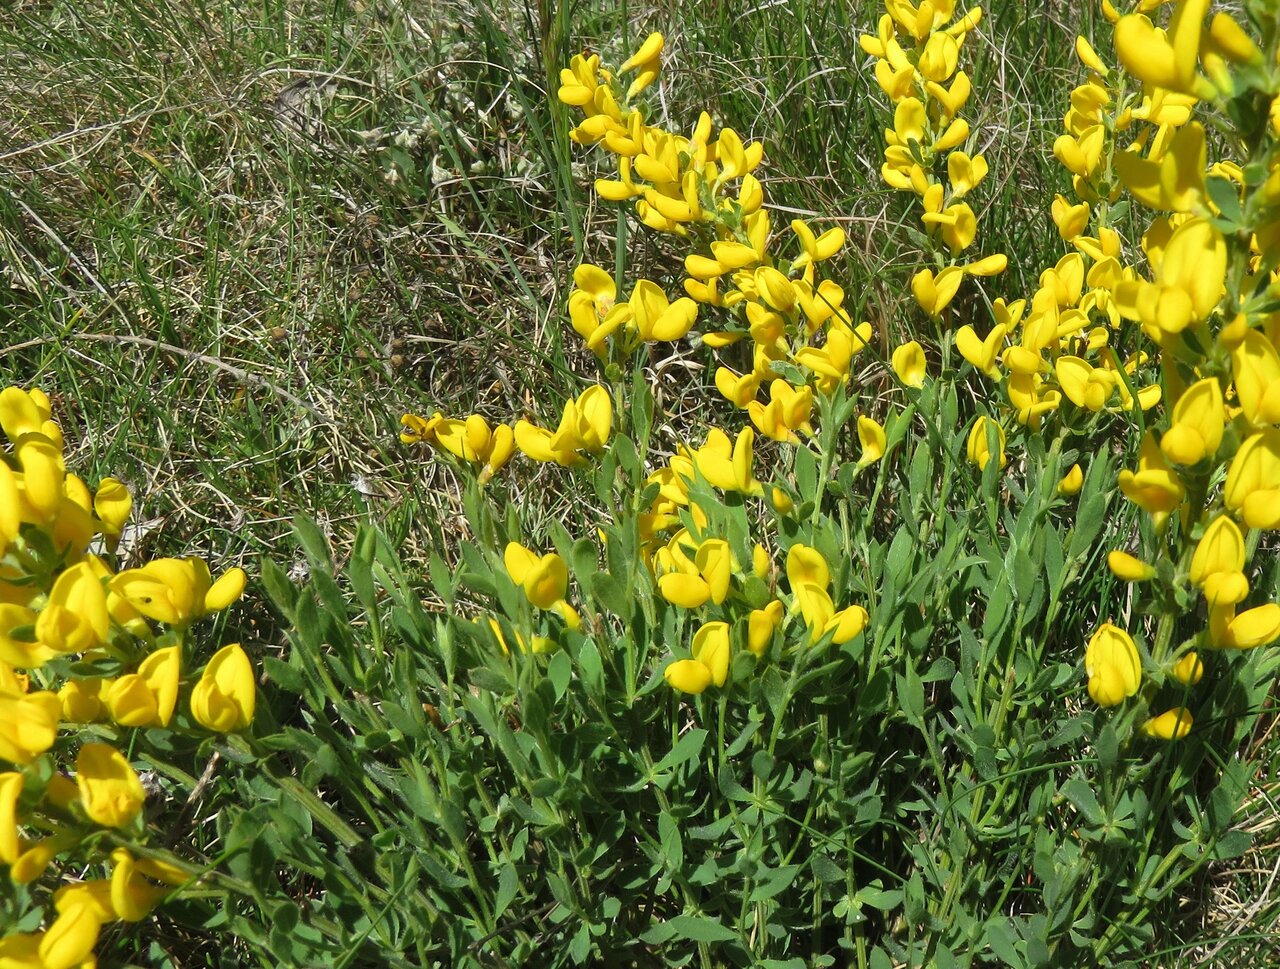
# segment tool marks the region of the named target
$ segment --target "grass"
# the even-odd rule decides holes
[[[371,515],[387,524],[410,562],[441,551],[451,563],[468,539],[451,470],[397,444],[397,419],[405,411],[553,419],[565,397],[580,391],[591,362],[566,334],[564,307],[572,268],[583,258],[611,266],[617,219],[585,190],[596,161],[567,143],[564,111],[547,96],[548,74],[581,44],[615,52],[650,28],[667,32],[671,51],[661,103],[671,125],[688,129],[700,108],[767,145],[770,200],[784,213],[830,217],[852,237],[841,269],[851,304],[877,327],[882,358],[909,335],[905,280],[922,259],[907,233],[913,216],[878,180],[885,107],[856,41],[878,15],[869,3],[812,2],[742,6],[710,0],[620,11],[606,5],[428,3],[266,0],[262,3],[18,2],[0,13],[0,267],[0,353],[9,381],[46,386],[77,450],[70,463],[88,481],[109,473],[124,479],[136,496],[134,558],[193,551],[256,572],[263,555],[302,570],[311,566],[290,537],[295,516],[315,518],[336,564],[352,558],[357,523]],[[975,92],[968,114],[995,176],[983,190],[979,240],[982,252],[1062,252],[1044,203],[1067,183],[1049,153],[1076,70],[1070,42],[1095,19],[1069,4],[998,0],[973,39]],[[1179,959],[1214,965],[1273,962],[1279,950],[1268,929],[1280,915],[1280,841],[1270,804],[1279,767],[1272,737],[1243,822],[1258,833],[1247,865],[1215,867],[1196,891]],[[522,468],[506,484],[530,527],[562,522],[577,535],[592,518],[597,496],[558,490],[552,472]],[[694,385],[704,363],[696,350],[681,349],[650,367],[668,411],[704,420],[708,403]],[[271,610],[249,605],[226,631],[278,653],[282,635]],[[1027,295],[1043,266],[1011,257],[1011,269],[986,295]],[[1113,596],[1105,578],[1088,578],[1065,629],[1093,623],[1089,604]],[[634,273],[663,264],[663,244],[631,228]],[[976,299],[961,308],[964,319],[986,312]]]

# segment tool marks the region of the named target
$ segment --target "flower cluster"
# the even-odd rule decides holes
[[[822,277],[821,266],[840,252],[847,239],[838,226],[818,233],[804,219],[791,220],[791,255],[780,253],[758,171],[765,151],[761,142],[746,143],[731,127],[715,133],[709,114],[702,112],[689,137],[652,122],[645,105],[631,100],[658,76],[663,37],[654,33],[616,75],[601,66],[598,56],[578,55],[563,73],[560,100],[583,109],[585,117],[571,135],[580,144],[597,146],[613,156],[618,178],[596,180],[596,192],[606,200],[632,202],[638,219],[651,229],[689,241],[692,250],[684,256],[683,296],[671,299],[659,283],[643,278],[633,284],[625,301],[619,298],[619,283],[597,265],[585,264],[576,269],[569,307],[572,326],[601,361],[629,356],[641,342],[676,341],[688,335],[700,317],[707,323],[700,342],[718,351],[749,341],[749,353],[736,347],[715,370],[715,386],[726,399],[745,412],[760,435],[792,444],[813,431],[814,392],[830,395],[850,380],[853,361],[872,336],[869,323],[854,325],[844,309],[845,291],[834,279]],[[622,90],[620,75],[639,69],[645,84]]]
[[[962,44],[982,20],[982,9],[976,6],[958,18],[956,0],[928,0],[917,7],[906,0],[887,0],[875,34],[860,37],[861,49],[876,58],[875,78],[893,106],[893,127],[885,129],[886,146],[881,178],[893,189],[912,193],[919,201],[925,240],[938,265],[919,270],[911,279],[911,291],[917,303],[931,319],[939,320],[956,295],[965,276],[995,276],[1006,270],[1007,257],[999,253],[967,263],[959,261],[977,238],[977,217],[965,198],[985,179],[989,168],[982,154],[970,155],[962,149],[970,137],[970,125],[959,115],[973,92],[969,76],[959,68]],[[908,385],[914,382],[895,359],[895,369]]]
[[[196,651],[189,632],[193,622],[229,607],[242,594],[246,575],[236,567],[214,581],[205,562],[196,558],[153,560],[138,568],[116,571],[111,566],[131,509],[131,496],[120,482],[104,477],[94,490],[66,468],[61,430],[52,419],[52,404],[42,391],[8,387],[0,393],[0,427],[8,443],[0,459],[0,759],[16,768],[0,773],[0,861],[17,884],[35,883],[54,865],[61,871],[108,865],[109,877],[66,883],[52,895],[54,914],[43,931],[11,933],[0,939],[0,964],[51,967],[91,966],[99,930],[106,921],[137,921],[192,875],[174,865],[136,855],[121,843],[107,853],[99,833],[108,829],[130,845],[144,843],[144,789],[135,770],[115,745],[85,739],[64,771],[59,734],[65,729],[70,741],[89,736],[78,725],[98,724],[92,735],[126,741],[129,728],[187,729],[189,725],[220,733],[247,729],[254,717],[255,677],[248,657],[237,643],[218,649],[193,682],[183,676]],[[185,681],[190,684],[184,713],[179,707]]]
[[[479,467],[478,483],[485,484],[507,464],[517,449],[532,460],[570,467],[586,464],[587,456],[601,453],[607,444],[613,425],[612,400],[607,389],[596,384],[565,404],[559,425],[554,432],[520,418],[514,426],[502,424],[492,429],[481,415],[472,415],[464,419],[450,419],[438,412],[428,419],[409,413],[402,415],[400,441],[406,444],[426,444],[463,461],[465,466]]]
[[[1261,68],[1262,55],[1240,25],[1224,12],[1216,14],[1206,30],[1207,0],[1179,0],[1163,31],[1141,12],[1114,18],[1117,59],[1145,87],[1141,108],[1120,110],[1158,126],[1113,159],[1118,182],[1144,207],[1156,213],[1142,239],[1150,278],[1131,272],[1112,291],[1119,316],[1138,323],[1154,345],[1169,405],[1161,421],[1143,435],[1136,468],[1121,470],[1117,483],[1124,495],[1150,518],[1152,540],[1145,558],[1118,549],[1109,555],[1110,570],[1125,581],[1142,584],[1160,621],[1145,660],[1130,634],[1107,623],[1097,631],[1085,656],[1091,697],[1106,707],[1138,695],[1149,707],[1164,682],[1173,681],[1185,699],[1203,674],[1206,651],[1251,649],[1280,639],[1280,603],[1251,603],[1250,559],[1260,531],[1280,529],[1280,324],[1273,298],[1280,275],[1272,246],[1280,165],[1273,147],[1277,126],[1259,125],[1245,148],[1267,165],[1250,178],[1231,158],[1208,164],[1204,126],[1193,118],[1197,111],[1251,102],[1260,92],[1275,106],[1275,83]],[[1183,704],[1146,721],[1145,732],[1173,740],[1191,729],[1193,715]],[[1179,619],[1200,607],[1208,616],[1191,635],[1177,642]]]

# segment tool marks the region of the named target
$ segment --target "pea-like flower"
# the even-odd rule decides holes
[[[923,348],[917,341],[912,340],[896,348],[891,357],[891,362],[895,373],[905,386],[919,388],[923,386],[926,373],[926,360]]]
[[[1192,714],[1185,708],[1178,706],[1146,721],[1141,728],[1142,732],[1150,737],[1169,741],[1182,739],[1189,733],[1193,724]]]
[[[672,688],[690,694],[700,694],[710,686],[723,687],[727,679],[731,656],[729,624],[722,621],[707,622],[695,633],[692,644],[692,659],[678,660],[668,665],[664,671],[664,678]]]
[[[1251,528],[1268,529],[1280,529],[1280,429],[1270,427],[1247,437],[1231,461],[1223,493],[1224,502],[1227,508],[1238,515],[1245,524]]]
[[[996,422],[984,416],[979,416],[973,425],[968,436],[966,449],[968,460],[983,470],[994,455],[1001,469],[1008,464],[1004,449],[1006,438],[1003,428]],[[992,454],[988,433],[994,434],[996,446],[995,455]]]
[[[530,603],[540,609],[550,609],[557,603],[565,599],[568,582],[568,570],[564,561],[556,552],[540,555],[517,542],[509,542],[504,551],[504,564],[510,578],[522,588]]]
[[[197,557],[156,559],[139,568],[127,570],[116,575],[110,582],[110,589],[126,600],[143,616],[171,626],[182,627],[199,618],[226,609],[240,597],[246,584],[246,575],[242,569],[233,566],[214,582],[207,564]]]
[[[1101,625],[1093,634],[1086,648],[1085,667],[1088,678],[1088,690],[1092,699],[1100,706],[1111,707],[1136,694],[1141,681],[1141,661],[1135,643],[1126,631],[1108,622]]]
[[[119,751],[109,745],[98,743],[86,743],[81,748],[76,761],[76,782],[84,810],[91,820],[105,827],[124,827],[140,814],[146,795],[137,774]]]
[[[584,463],[584,454],[596,454],[604,450],[612,429],[612,401],[606,388],[599,384],[588,389],[576,399],[566,402],[558,428],[554,433],[522,419],[515,424],[514,436],[517,447],[527,456],[536,461],[553,462],[568,467]]]
[[[887,447],[887,437],[883,426],[872,418],[865,415],[860,415],[857,420],[857,432],[861,448],[861,455],[858,462],[858,467],[864,467],[880,460],[883,456]]]
[[[252,722],[255,709],[256,686],[252,664],[239,644],[229,644],[215,653],[206,666],[199,681],[193,689],[190,702],[192,717],[208,730],[223,733],[247,729]]]
[[[136,672],[119,677],[110,686],[106,695],[106,704],[111,717],[118,724],[131,727],[158,726],[166,727],[170,724],[176,704],[181,672],[181,647],[174,646],[157,650],[145,658]]]

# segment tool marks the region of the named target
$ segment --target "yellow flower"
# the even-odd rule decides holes
[[[167,727],[171,721],[177,698],[180,677],[181,647],[175,646],[155,651],[144,659],[135,673],[119,677],[110,685],[105,700],[112,719],[119,725],[133,727],[156,726]]]
[[[911,288],[916,301],[927,314],[935,319],[939,317],[954,297],[964,276],[964,271],[958,267],[947,267],[935,275],[931,269],[922,269],[912,277]]]
[[[668,342],[677,340],[687,335],[698,315],[697,303],[686,296],[671,302],[659,286],[647,279],[641,279],[636,284],[629,301],[632,317],[631,322],[644,342]]]
[[[864,628],[869,617],[861,606],[853,606],[837,611],[829,594],[825,588],[813,583],[803,583],[797,587],[793,585],[793,590],[803,618],[810,631],[810,642],[815,643],[831,632],[833,644],[840,645],[856,637]]]
[[[24,502],[37,522],[46,523],[52,521],[59,510],[65,495],[65,465],[60,447],[42,433],[29,433],[17,442],[16,452],[22,469],[22,494]]]
[[[180,873],[174,878],[171,866],[159,866],[136,859],[124,848],[116,848],[111,855],[113,867],[110,883],[110,903],[117,918],[126,921],[141,921],[168,893],[170,889],[152,884],[144,875],[178,884],[187,879]]]
[[[21,522],[21,500],[18,485],[18,478],[6,462],[0,460],[0,555],[18,535]]]
[[[661,33],[653,32],[646,39],[638,50],[621,65],[619,73],[626,73],[633,70],[638,72],[628,89],[626,96],[630,100],[654,82],[661,68],[661,55],[665,40]]]
[[[770,403],[764,406],[755,400],[748,401],[746,408],[752,422],[761,433],[775,440],[795,443],[798,439],[794,431],[801,430],[810,435],[813,430],[809,420],[812,408],[813,394],[811,387],[804,386],[797,389],[779,378],[770,384]]]
[[[1209,637],[1211,645],[1220,648],[1249,649],[1268,644],[1280,637],[1280,604],[1268,603],[1251,609],[1237,615],[1233,604],[1210,607]]]
[[[29,694],[14,693],[0,685],[0,760],[25,765],[51,747],[56,737],[61,705],[55,693],[45,691]]]
[[[87,904],[71,905],[61,913],[40,939],[38,953],[42,969],[73,969],[81,966],[91,959],[103,921],[93,906]],[[0,957],[0,966],[5,961]]]
[[[23,605],[0,602],[0,661],[19,669],[31,670],[37,669],[60,653],[56,650],[38,640],[32,641],[13,637],[12,633],[21,627],[34,626],[38,618],[37,614]]]
[[[763,608],[752,610],[748,618],[748,650],[759,658],[764,656],[782,619],[784,609],[782,601],[774,599]]]
[[[1204,19],[1211,0],[1177,0],[1177,5],[1167,31],[1162,33],[1142,14],[1131,14],[1123,17],[1115,24],[1114,41],[1117,59],[1127,72],[1145,83],[1171,91],[1202,97],[1213,92],[1211,85],[1206,92],[1204,83],[1197,83],[1197,62]]]
[[[101,524],[101,530],[106,544],[109,550],[114,550],[118,543],[132,508],[132,499],[128,490],[122,483],[111,477],[102,478],[93,497],[93,509]]]
[[[1148,430],[1140,449],[1137,472],[1122,468],[1118,476],[1119,487],[1126,497],[1153,516],[1159,525],[1182,502],[1185,490],[1178,476],[1168,465],[1152,431]]]
[[[914,340],[900,346],[893,352],[891,360],[894,371],[900,380],[908,387],[919,388],[923,386],[926,370],[926,360],[924,351],[920,344]]]
[[[576,268],[573,275],[575,286],[569,297],[568,305],[571,323],[574,329],[584,340],[588,348],[599,357],[603,358],[606,338],[614,332],[630,318],[631,308],[627,305],[615,306],[617,287],[612,277],[602,269],[590,264],[582,264]]]
[[[808,265],[826,260],[835,256],[845,244],[846,235],[843,229],[837,227],[827,230],[817,237],[806,222],[800,219],[791,221],[790,226],[800,242],[803,251],[792,263],[793,269],[802,269]]]
[[[664,670],[664,677],[669,686],[681,692],[696,695],[705,691],[712,681],[712,671],[704,664],[695,659],[682,659],[669,664]]]
[[[1160,157],[1144,158],[1136,151],[1115,152],[1113,165],[1120,180],[1142,204],[1159,211],[1191,212],[1204,197],[1204,174],[1206,167],[1205,131],[1199,122],[1192,122],[1179,130],[1169,139]]]
[[[530,602],[538,609],[550,609],[555,603],[564,599],[567,593],[568,571],[564,560],[556,553],[548,553],[541,556],[517,542],[509,542],[504,551],[504,564],[508,574],[516,584],[521,586]]]
[[[781,488],[774,486],[771,490],[771,499],[774,510],[780,515],[785,516],[791,513],[794,507],[794,503],[789,494]]]
[[[515,443],[521,451],[533,460],[558,463],[563,466],[571,466],[583,463],[582,453],[600,453],[607,443],[612,428],[612,401],[606,388],[596,385],[588,389],[576,399],[566,402],[558,429],[553,433],[522,419],[516,423],[514,433]]]
[[[1085,661],[1089,694],[1099,706],[1111,707],[1136,694],[1141,680],[1141,663],[1136,646],[1128,633],[1110,623],[1104,623],[1093,634],[1086,648]]]
[[[93,565],[85,560],[64,570],[55,581],[49,595],[49,600],[36,622],[36,639],[49,648],[66,653],[77,653],[86,651],[105,642],[110,630],[110,618],[107,605],[107,594]]]
[[[675,567],[661,576],[658,581],[660,593],[667,601],[688,609],[697,608],[709,601],[718,605],[724,603],[729,590],[733,568],[733,557],[728,543],[721,539],[708,539],[699,545],[694,559],[690,561],[680,548],[680,544],[687,539],[687,532],[682,532],[667,546],[670,557],[666,560]]]
[[[1084,478],[1083,471],[1078,463],[1073,465],[1066,475],[1059,481],[1056,489],[1058,494],[1064,496],[1076,495],[1081,489]]]
[[[1120,551],[1113,551],[1109,553],[1107,561],[1110,571],[1120,579],[1127,582],[1140,582],[1149,580],[1156,575],[1156,569],[1151,565],[1127,553]]]
[[[1195,651],[1189,651],[1173,665],[1170,672],[1174,679],[1187,686],[1194,686],[1203,678],[1204,666]]]
[[[209,730],[222,733],[248,729],[254,716],[256,691],[254,671],[248,658],[239,644],[231,644],[222,648],[210,659],[199,681],[193,689],[190,702],[192,717]]]
[[[1061,237],[1064,241],[1071,242],[1083,234],[1088,225],[1090,217],[1090,207],[1088,202],[1081,202],[1072,206],[1062,195],[1057,194],[1051,206],[1051,215]]]
[[[52,413],[49,398],[39,388],[27,392],[16,386],[10,386],[0,392],[0,428],[12,443],[16,444],[20,438],[33,433],[44,433],[45,424],[50,421]]]
[[[1143,733],[1152,738],[1167,740],[1177,740],[1187,736],[1193,724],[1192,714],[1185,708],[1179,707],[1167,711],[1146,721],[1141,728]]]
[[[0,773],[0,863],[11,865],[16,861],[22,850],[22,843],[18,830],[17,803],[22,791],[24,776],[17,772]]]
[[[703,446],[690,455],[696,469],[712,486],[724,491],[735,491],[752,495],[762,494],[763,488],[753,475],[754,429],[749,426],[742,429],[732,445],[725,433],[719,428],[712,428]]]
[[[1274,344],[1263,333],[1250,329],[1231,352],[1232,371],[1239,404],[1247,420],[1256,427],[1280,423],[1280,357]]]
[[[990,378],[996,380],[1000,379],[1000,371],[996,364],[1008,329],[1006,325],[996,324],[984,340],[978,337],[972,326],[966,324],[956,332],[954,342],[963,357],[977,369]]]
[[[692,643],[693,658],[707,667],[711,675],[711,683],[717,687],[723,687],[727,679],[730,659],[730,631],[728,622],[717,621],[705,623],[695,634]]]
[[[1196,382],[1182,394],[1173,408],[1171,424],[1161,440],[1161,450],[1171,462],[1183,465],[1191,465],[1213,455],[1221,442],[1226,418],[1221,389],[1216,378],[1209,377]]]
[[[82,806],[90,819],[105,827],[122,827],[129,824],[141,811],[145,798],[145,793],[135,772],[119,751],[109,745],[98,743],[84,743],[76,759],[76,780]]]
[[[1189,571],[1189,579],[1202,590],[1211,606],[1233,604],[1243,601],[1248,593],[1248,582],[1243,572],[1246,554],[1244,536],[1230,515],[1223,514],[1216,517],[1206,528],[1194,552]]]
[[[857,421],[857,431],[862,452],[858,464],[860,468],[879,461],[883,456],[887,446],[887,439],[883,426],[868,416],[860,415]]]
[[[824,557],[817,549],[798,543],[791,546],[788,551],[785,568],[789,583],[793,593],[805,585],[814,585],[824,590],[830,586],[830,569]]]
[[[127,601],[143,616],[173,626],[183,626],[200,617],[226,609],[240,597],[245,587],[246,575],[238,566],[228,570],[214,583],[207,564],[201,558],[189,557],[180,559],[168,558],[156,559],[139,568],[121,572],[111,580],[110,588]]]
[[[109,688],[112,681],[94,677],[69,680],[60,689],[57,694],[61,704],[62,718],[71,723],[85,724],[100,721],[106,717],[107,710],[102,693],[104,687]]]
[[[1006,438],[1003,428],[996,422],[984,416],[980,416],[971,428],[967,441],[967,452],[968,460],[983,470],[992,457],[988,435],[988,427],[993,428],[995,433],[997,448],[995,456],[1000,468],[1005,468],[1007,461],[1004,450]]]
[[[1223,497],[1226,507],[1237,514],[1248,527],[1263,529],[1280,529],[1280,429],[1270,427],[1246,437],[1229,466]]]

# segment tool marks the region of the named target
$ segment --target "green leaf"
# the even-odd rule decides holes
[[[641,940],[651,944],[660,944],[674,938],[680,938],[699,943],[727,942],[738,939],[738,933],[724,926],[719,920],[699,915],[680,915],[668,921],[655,925],[640,936]]]
[[[518,888],[518,876],[514,864],[508,863],[499,871],[498,885],[494,901],[494,919],[500,918],[506,911],[516,896]]]
[[[1209,847],[1208,854],[1211,859],[1217,861],[1224,861],[1239,857],[1248,852],[1253,842],[1252,835],[1248,832],[1240,830],[1232,830],[1214,841]]]
[[[658,822],[659,837],[664,861],[670,871],[680,871],[684,863],[684,852],[680,829],[677,822],[665,811],[659,815]]]
[[[562,699],[572,677],[572,662],[565,652],[557,652],[549,662],[547,670],[547,677],[555,692],[555,698],[557,702]]]
[[[1099,825],[1103,823],[1105,816],[1102,808],[1093,790],[1086,781],[1081,778],[1077,777],[1069,780],[1061,786],[1061,792],[1084,817],[1090,825]]]
[[[701,728],[694,728],[683,735],[670,752],[654,765],[651,774],[657,774],[671,769],[697,757],[702,750],[709,732]]]

